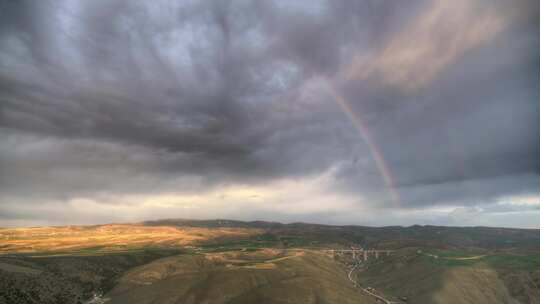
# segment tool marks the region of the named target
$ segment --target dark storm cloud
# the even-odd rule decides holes
[[[534,1],[521,1],[510,10],[504,2],[472,1],[487,9],[462,15],[459,5],[439,8],[430,1],[415,1],[405,4],[394,1],[304,1],[199,1],[182,3],[174,1],[0,1],[0,202],[10,200],[68,199],[77,196],[94,197],[104,193],[157,193],[171,191],[196,191],[222,184],[260,184],[280,178],[299,178],[337,169],[333,190],[360,194],[375,204],[388,204],[387,188],[363,138],[328,94],[317,85],[316,77],[328,79],[362,119],[385,158],[405,207],[427,206],[446,202],[490,200],[504,194],[537,193],[540,168],[540,111],[538,18],[539,7]],[[396,49],[411,47],[406,40],[408,33],[418,37],[419,58],[388,69],[401,58]],[[449,10],[463,20],[443,22],[426,29],[414,25],[431,15],[439,17],[437,9]],[[471,29],[463,32],[458,23],[463,22]],[[361,57],[370,59],[354,68]],[[468,184],[481,185],[469,192]]]
[[[330,34],[324,42],[317,37],[318,29],[326,27],[328,17],[311,19],[301,13],[282,16],[272,4],[242,4],[238,6],[226,2],[204,3],[191,7],[177,7],[168,3],[150,8],[139,3],[117,1],[85,3],[80,7],[50,5],[47,10],[7,3],[6,15],[20,15],[21,19],[42,20],[46,25],[20,21],[4,34],[6,56],[4,60],[2,116],[1,125],[7,129],[63,138],[83,138],[143,145],[176,153],[186,153],[200,161],[203,167],[208,163],[229,167],[232,175],[239,171],[254,170],[260,165],[271,172],[275,166],[264,151],[260,151],[264,159],[260,161],[254,153],[265,148],[265,141],[275,141],[273,136],[287,137],[286,133],[298,133],[295,128],[307,128],[307,133],[294,135],[308,142],[320,132],[311,132],[305,124],[324,127],[326,117],[304,117],[322,111],[291,104],[286,91],[301,84],[304,64],[297,64],[290,59],[304,57],[307,66],[323,69],[319,58],[326,57],[336,61],[334,54],[340,43],[331,41]],[[185,52],[184,56],[165,54],[166,47],[176,47],[174,51]],[[14,52],[28,52],[28,62],[21,62]],[[309,49],[317,50],[324,46],[322,53],[309,58]],[[42,45],[43,41],[57,40],[58,44],[51,47]],[[257,39],[267,39],[266,35],[278,37],[271,43]],[[295,41],[305,35],[309,36],[303,43]],[[300,24],[294,24],[296,15],[301,18]],[[51,48],[59,51],[52,56]],[[40,39],[25,39],[37,35]]]

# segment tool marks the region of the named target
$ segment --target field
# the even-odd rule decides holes
[[[261,232],[257,229],[237,228],[206,228],[184,227],[152,227],[140,225],[126,225],[80,226],[0,229],[0,254],[21,253],[26,254],[84,254],[111,253],[156,248],[182,248],[186,246],[220,241],[244,239]]]
[[[540,270],[540,254],[515,253],[509,252],[492,252],[484,250],[433,250],[426,252],[418,251],[428,262],[438,266],[466,266],[487,267],[501,269],[526,270]]]

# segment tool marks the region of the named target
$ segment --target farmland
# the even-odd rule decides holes
[[[30,228],[0,229],[0,254],[14,254],[12,253],[37,255],[44,254],[82,254],[115,253],[136,250],[147,250],[153,248],[181,248],[192,245],[222,241],[244,239],[261,232],[257,229],[237,228],[219,228],[185,227],[153,227],[134,224],[110,224],[112,225],[93,226],[40,227]]]

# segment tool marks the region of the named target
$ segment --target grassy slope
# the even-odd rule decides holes
[[[223,259],[212,254],[202,255],[184,255],[162,259],[135,269],[124,276],[117,287],[108,295],[111,299],[111,304],[124,303],[142,304],[147,303],[206,303],[210,304],[227,303],[354,303],[373,303],[372,299],[363,295],[353,288],[346,276],[346,269],[332,259],[319,253],[308,252],[264,257],[254,257],[247,254],[229,259]]]
[[[439,257],[435,258],[424,253],[419,253],[414,249],[401,251],[383,260],[367,262],[367,268],[359,273],[359,280],[362,284],[373,286],[394,295],[407,296],[414,303],[464,303],[492,304],[503,303],[540,303],[540,289],[538,289],[540,264],[535,263],[538,256],[521,256],[499,255],[470,260],[454,260],[459,257],[459,251],[439,252]],[[519,282],[513,286],[511,282]],[[530,268],[523,268],[524,264]]]

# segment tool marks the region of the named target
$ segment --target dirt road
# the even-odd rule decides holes
[[[352,276],[352,275],[356,269],[360,266],[361,262],[360,261],[356,261],[355,265],[351,268],[348,274],[348,279],[353,283],[355,287],[357,286],[365,293],[381,301],[386,304],[400,304],[401,302],[392,301],[387,299],[382,296],[375,294],[373,289],[369,290],[366,288],[361,287],[357,282]]]

